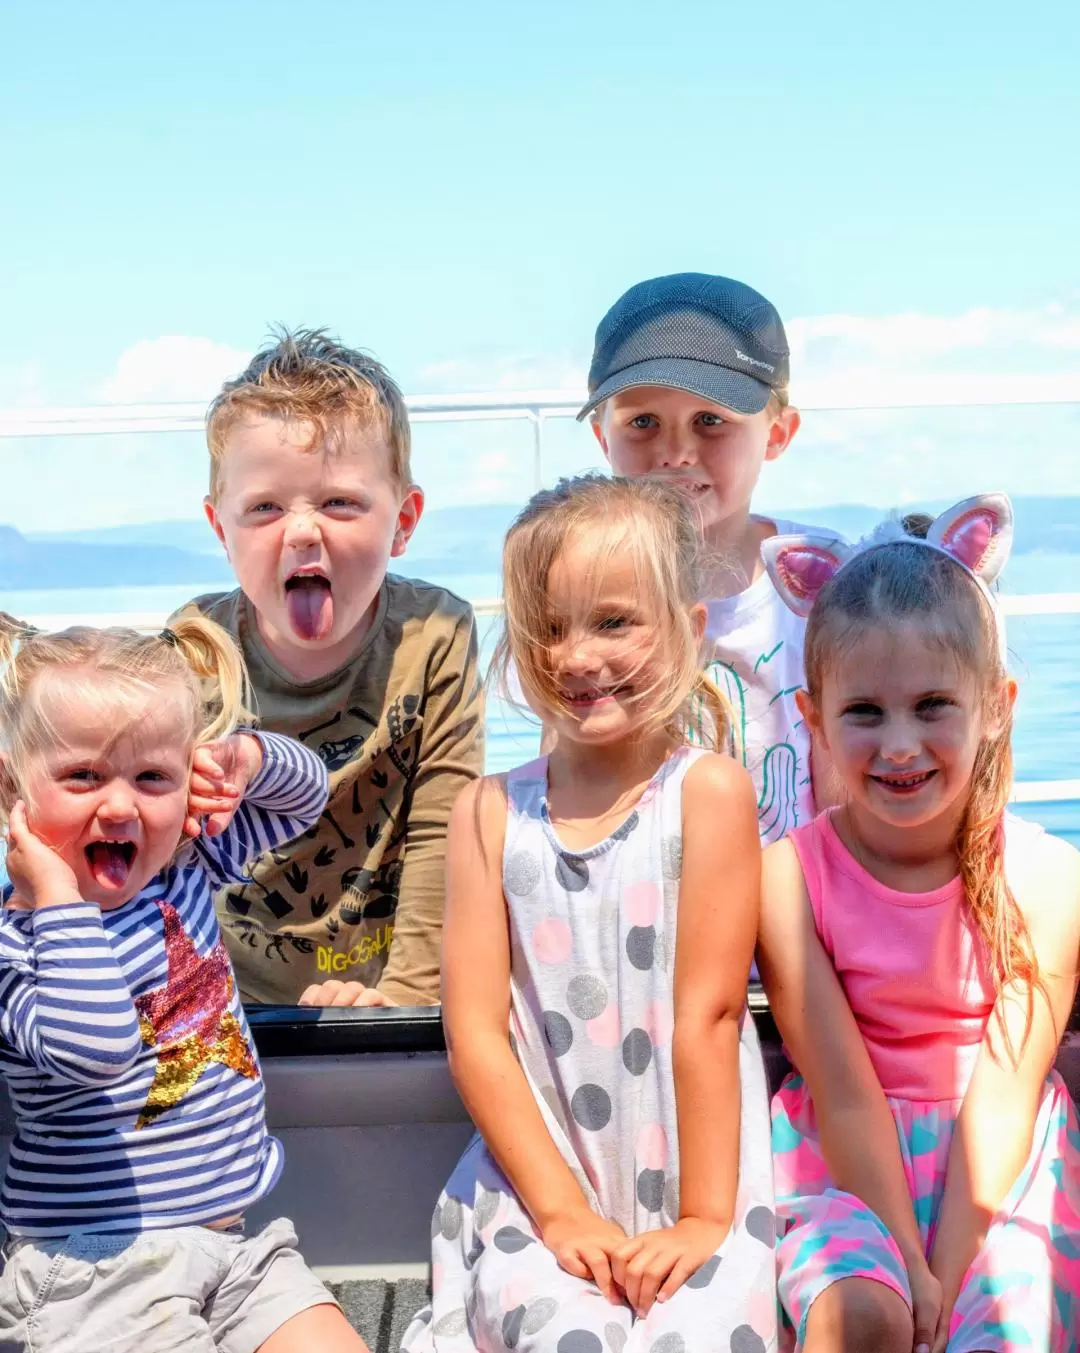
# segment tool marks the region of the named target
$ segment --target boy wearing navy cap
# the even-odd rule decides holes
[[[765,845],[814,814],[809,735],[796,706],[795,693],[804,683],[803,640],[805,625],[778,597],[760,559],[761,542],[774,534],[802,531],[800,524],[752,515],[750,501],[764,463],[779,458],[799,428],[801,416],[788,400],[789,347],[777,309],[752,288],[728,278],[688,272],[640,282],[621,297],[599,324],[589,378],[589,399],[577,417],[591,416],[593,429],[613,470],[622,476],[659,475],[677,480],[699,506],[701,531],[716,557],[708,592],[709,674],[731,698],[740,745],[732,748],[752,773],[759,796],[759,830]]]

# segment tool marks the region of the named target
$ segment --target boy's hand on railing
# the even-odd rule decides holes
[[[21,903],[32,910],[58,905],[67,905],[83,901],[75,874],[59,854],[34,834],[28,823],[24,801],[18,799],[12,808],[8,819],[6,867],[15,891],[12,901],[17,906]]]
[[[262,765],[262,748],[257,738],[247,733],[235,733],[229,737],[195,748],[189,779],[188,812],[184,827],[185,835],[194,838],[204,831],[207,836],[219,836],[226,830],[250,783],[254,779]]]
[[[553,1254],[561,1267],[577,1277],[592,1280],[610,1303],[620,1304],[624,1297],[613,1272],[612,1256],[628,1239],[620,1226],[601,1217],[587,1207],[579,1211],[555,1218],[542,1229],[542,1241]]]
[[[639,1317],[646,1315],[655,1301],[666,1302],[720,1247],[731,1228],[720,1223],[688,1217],[669,1227],[645,1232],[625,1241],[612,1257],[612,1272],[625,1293],[627,1301]]]
[[[311,985],[304,990],[298,1002],[298,1006],[327,1007],[396,1007],[396,1002],[373,987],[369,987],[357,981],[345,982],[332,979],[324,982]]]

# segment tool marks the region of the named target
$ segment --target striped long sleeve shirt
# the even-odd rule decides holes
[[[264,761],[228,828],[220,837],[200,836],[130,902],[110,912],[85,902],[31,911],[5,909],[0,917],[0,1062],[16,1117],[16,1131],[0,1195],[0,1220],[12,1236],[64,1236],[78,1228],[125,1231],[207,1223],[241,1214],[273,1186],[281,1169],[282,1147],[266,1131],[263,1087],[256,1055],[215,913],[214,895],[221,887],[247,880],[247,863],[315,825],[327,800],[327,774],[320,758],[290,739],[260,732]]]

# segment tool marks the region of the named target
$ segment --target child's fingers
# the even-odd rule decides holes
[[[580,1246],[580,1255],[592,1276],[594,1282],[608,1301],[614,1303],[620,1299],[607,1254],[600,1246],[586,1242]]]
[[[555,1255],[561,1267],[574,1276],[584,1279],[590,1278],[590,1269],[575,1251],[569,1249],[565,1249]]]
[[[212,778],[199,773],[193,773],[189,779],[188,786],[189,794],[197,794],[238,798],[240,794],[240,789],[235,783],[219,778]]]
[[[666,1278],[661,1285],[656,1295],[656,1301],[662,1303],[668,1300],[700,1266],[691,1259],[684,1255],[678,1259]]]
[[[24,802],[20,799],[13,804],[8,817],[8,835],[12,845],[18,846],[21,838],[27,829],[26,815]]]

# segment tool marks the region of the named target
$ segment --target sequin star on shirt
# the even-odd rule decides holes
[[[220,938],[206,957],[200,955],[184,929],[177,911],[170,903],[157,903],[164,921],[164,945],[168,964],[166,984],[134,1000],[143,1042],[158,1052],[155,1076],[136,1126],[141,1129],[181,1101],[203,1073],[214,1063],[224,1065],[252,1080],[259,1075],[254,1056],[237,1019],[229,1010],[235,981],[226,951]]]

